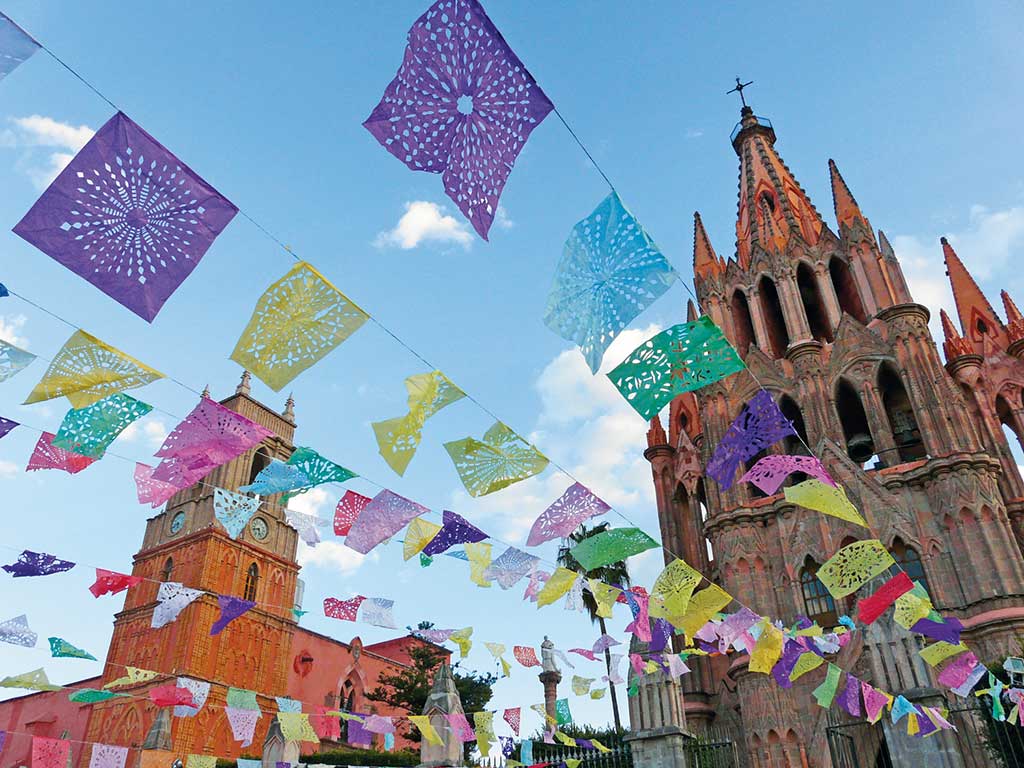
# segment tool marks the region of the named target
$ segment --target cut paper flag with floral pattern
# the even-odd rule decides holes
[[[325,458],[314,449],[306,447],[297,447],[287,461],[288,465],[298,468],[309,480],[309,485],[301,491],[326,483],[342,483],[357,476],[355,473]],[[293,492],[286,495],[285,500],[297,494]]]
[[[466,627],[452,632],[449,639],[459,647],[460,653],[460,658],[467,658],[473,643],[471,638],[473,634],[473,627]]]
[[[0,416],[0,439],[1,439],[11,432],[11,431],[21,424],[18,422]]]
[[[309,720],[308,715],[300,712],[278,712],[276,716],[280,725],[282,735],[286,741],[310,742],[319,743],[319,739]]]
[[[153,680],[160,676],[160,673],[154,671],[142,669],[130,666],[126,666],[124,675],[104,685],[104,689],[116,688],[117,687],[142,684]]]
[[[558,567],[537,595],[537,604],[538,608],[551,604],[570,591],[578,579],[582,578],[577,572],[562,567]]]
[[[562,338],[578,344],[592,372],[597,373],[606,350],[616,336],[670,287],[677,275],[665,257],[639,223],[623,205],[617,193],[613,190],[589,216],[576,224],[565,243],[548,298],[544,323]]]
[[[390,717],[373,714],[368,714],[363,721],[363,727],[368,731],[376,734],[395,733],[395,728],[394,723]]]
[[[27,577],[44,576],[69,571],[75,566],[74,562],[60,559],[50,554],[24,550],[14,563],[2,566],[3,570],[15,577]]]
[[[279,696],[274,698],[279,712],[302,712],[302,702],[286,697],[281,697]]]
[[[429,509],[389,490],[385,489],[376,495],[363,509],[353,524],[343,544],[348,547],[362,554],[366,554],[375,547],[399,531],[415,518],[428,513]]]
[[[592,684],[596,678],[587,678],[575,675],[573,675],[571,685],[574,695],[581,696],[588,695]]]
[[[153,479],[154,468],[139,462],[135,465],[134,476],[139,504],[150,504],[154,509],[164,504],[176,493],[180,490],[175,484]]]
[[[190,705],[194,702],[191,692],[186,689],[177,687],[176,685],[169,684],[150,689],[148,692],[149,699],[158,707],[176,707]]]
[[[460,741],[464,743],[466,742],[475,741],[476,737],[471,726],[468,721],[465,714],[461,713],[451,713],[445,715],[453,735]]]
[[[636,348],[608,374],[610,380],[630,405],[646,420],[653,418],[677,395],[707,386],[745,368],[744,364],[721,331],[708,317],[704,316],[695,321],[674,326],[656,335]]]
[[[394,600],[377,597],[372,597],[363,602],[358,611],[358,619],[365,623],[380,627],[391,629],[397,629],[393,613]]]
[[[51,685],[43,668],[39,668],[28,672],[6,677],[0,680],[0,688],[15,688],[39,691],[56,691],[61,690],[61,686]]]
[[[84,408],[110,395],[129,389],[137,388],[164,377],[164,375],[82,330],[77,330],[68,339],[52,360],[45,374],[26,399],[25,405],[65,396],[74,408]]]
[[[765,390],[760,390],[742,409],[737,418],[733,421],[720,441],[706,467],[706,474],[715,479],[724,490],[733,485],[736,471],[742,463],[769,447],[784,437],[797,434],[791,423],[782,413],[770,394]]]
[[[205,705],[211,689],[211,683],[207,681],[202,681],[184,677],[177,677],[176,684],[178,688],[188,691],[192,700],[190,704],[176,706],[172,713],[174,717],[191,717],[197,714]]]
[[[571,486],[537,518],[532,527],[527,542],[527,546],[536,546],[550,540],[567,537],[583,522],[593,517],[605,514],[610,510],[610,506],[577,481]]]
[[[254,375],[275,391],[279,391],[301,373],[319,361],[353,334],[365,323],[369,315],[342,293],[315,268],[306,262],[297,262],[285,275],[268,287],[258,301],[252,316],[229,357]]]
[[[56,435],[52,442],[54,446],[82,455],[97,459],[101,458],[111,443],[131,424],[152,411],[152,406],[122,393],[116,393],[82,409],[72,409],[66,414]]]
[[[44,431],[40,435],[33,452],[26,467],[26,471],[34,471],[48,469],[54,469],[61,470],[73,475],[83,470],[94,463],[96,459],[78,454],[53,445],[53,439],[57,436],[52,433]]]
[[[321,542],[319,531],[320,520],[317,515],[300,512],[286,508],[285,513],[285,518],[288,525],[297,531],[300,539],[309,547],[314,547]]]
[[[508,708],[503,711],[503,719],[509,726],[517,738],[520,734],[521,714],[521,707],[516,707],[514,708]]]
[[[499,662],[503,672],[503,676],[508,677],[510,674],[510,665],[504,657],[506,650],[505,644],[499,643],[485,642],[484,645],[498,663]]]
[[[530,646],[513,646],[513,656],[522,666],[527,668],[541,666],[541,663],[537,657],[535,649]]]
[[[340,620],[351,621],[355,622],[361,603],[367,599],[362,596],[358,596],[345,600],[341,600],[329,597],[323,600],[324,614],[328,617]]]
[[[411,521],[406,531],[403,546],[403,557],[406,561],[420,553],[441,530],[442,526],[426,520],[420,516]]]
[[[441,737],[433,726],[430,721],[430,717],[425,715],[411,715],[407,718],[413,726],[420,732],[423,738],[428,744],[435,745],[441,745],[443,742]]]
[[[655,618],[666,618],[670,620],[684,616],[694,590],[703,580],[702,575],[681,559],[676,559],[667,565],[654,582],[650,597],[650,617]]]
[[[891,578],[870,596],[858,600],[857,607],[858,618],[860,622],[866,625],[873,623],[879,617],[904,594],[913,589],[913,582],[905,572],[901,572]]]
[[[65,768],[70,763],[71,755],[71,744],[68,740],[32,736],[32,751],[31,764],[33,768]]]
[[[688,638],[693,638],[702,627],[717,613],[722,610],[732,601],[732,597],[723,589],[714,584],[710,584],[709,586],[693,595],[690,600],[685,613],[675,625],[682,630]]]
[[[426,420],[445,407],[463,398],[465,394],[438,369],[428,373],[412,375],[406,378],[405,383],[408,394],[407,400],[409,411],[403,416],[372,423],[381,456],[397,474],[403,475],[418,448]]]
[[[256,697],[256,693],[250,690],[229,687],[226,696],[226,705],[234,708],[250,710],[259,710],[259,705]]]
[[[24,647],[34,647],[38,639],[38,635],[30,629],[26,615],[21,615],[10,619],[0,622],[0,641]]]
[[[278,459],[272,459],[270,463],[259,472],[250,484],[238,487],[240,493],[253,493],[264,496],[291,491],[311,485],[309,478],[297,467],[288,464]]]
[[[58,637],[50,637],[48,640],[50,647],[52,657],[63,657],[84,659],[96,661],[96,657],[84,650],[77,647]]]
[[[37,356],[19,348],[0,338],[0,382],[6,381],[25,368],[35,360]]]
[[[843,598],[853,593],[866,583],[892,566],[895,561],[880,541],[874,539],[854,542],[842,548],[820,567],[817,572],[817,577],[835,599]]]
[[[157,597],[157,604],[154,608],[151,623],[151,628],[160,628],[176,620],[179,614],[190,604],[201,596],[203,591],[184,587],[182,583],[172,582],[164,582],[159,585]]]
[[[489,581],[496,581],[502,589],[508,590],[533,570],[540,561],[537,557],[524,552],[514,547],[510,546],[496,559],[490,564],[484,572],[483,577]]]
[[[863,527],[868,528],[867,522],[848,499],[842,487],[825,484],[819,480],[812,478],[795,485],[784,489],[785,500],[809,509],[820,512]]]
[[[613,618],[613,607],[619,597],[622,593],[622,590],[615,586],[606,584],[598,579],[587,579],[587,586],[594,600],[596,611],[596,615],[603,618]]]
[[[155,455],[163,459],[152,475],[156,479],[177,484],[181,487],[193,484],[214,468],[238,457],[272,435],[270,430],[204,396],[196,407],[174,428]]]
[[[212,636],[217,635],[232,621],[250,610],[255,606],[255,602],[231,596],[218,595],[218,603],[220,614],[217,619],[211,626],[209,634]]]
[[[363,125],[384,148],[412,170],[441,174],[445,191],[485,241],[498,209],[499,199],[513,165],[532,131],[554,107],[476,0],[437,0],[411,27],[402,64],[381,99]]]
[[[483,542],[467,543],[465,549],[470,566],[470,580],[477,586],[483,588],[490,588],[491,584],[485,577],[487,569],[491,563],[491,554],[492,544]]]
[[[486,758],[489,754],[490,746],[491,742],[496,741],[496,737],[493,728],[493,722],[494,712],[479,711],[473,713],[475,731],[478,750],[482,756]]]
[[[776,494],[787,477],[796,472],[802,472],[826,484],[834,487],[836,484],[819,460],[815,456],[793,455],[778,455],[770,454],[759,459],[757,463],[739,479],[743,482],[750,482],[769,496]]]
[[[590,571],[612,563],[624,560],[628,557],[661,546],[639,528],[616,528],[603,531],[580,541],[571,548],[570,554],[585,570]]]
[[[920,583],[915,582],[914,589],[900,596],[896,601],[893,616],[894,622],[904,628],[909,630],[919,621],[929,616],[934,609],[926,591]]]
[[[438,534],[432,538],[422,551],[429,556],[433,556],[443,553],[455,545],[482,542],[488,535],[457,513],[446,510],[443,513],[443,526]]]
[[[124,768],[127,758],[129,748],[120,746],[95,743],[92,746],[91,756],[88,768]]]
[[[125,697],[129,694],[120,694],[109,691],[87,688],[74,690],[69,696],[69,701],[80,703],[96,703],[118,697]]]
[[[34,40],[30,35],[3,13],[0,13],[0,80],[10,74],[21,64],[32,56],[40,47],[39,43]]]
[[[190,754],[186,756],[185,768],[216,768],[217,760],[217,756],[213,755],[206,755]]]
[[[487,495],[542,472],[548,465],[548,459],[535,448],[501,422],[495,422],[484,435],[482,441],[469,437],[444,444],[467,491],[474,497]]]
[[[214,505],[215,517],[232,538],[237,538],[245,528],[252,516],[258,511],[260,504],[259,499],[232,492],[218,487],[214,489]]]
[[[353,524],[372,499],[350,490],[343,495],[336,506],[333,523],[335,535],[342,536],[348,535]]]
[[[237,208],[128,117],[118,111],[82,148],[12,231],[150,323],[167,300],[196,267],[212,243],[237,213]]]

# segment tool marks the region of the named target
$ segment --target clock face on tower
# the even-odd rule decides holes
[[[255,517],[250,524],[250,530],[255,539],[262,541],[267,537],[269,531],[267,523],[262,517]]]
[[[172,519],[170,526],[170,533],[174,535],[181,531],[184,525],[185,519],[185,512],[177,512]]]

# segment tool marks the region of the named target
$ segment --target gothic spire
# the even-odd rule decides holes
[[[1018,350],[1021,346],[1019,342],[1024,341],[1024,317],[1007,292],[1003,289],[1001,296],[1007,318],[1007,333],[1010,344],[1008,351],[1019,356]]]
[[[239,383],[236,387],[235,394],[250,395],[251,389],[251,373],[247,370],[244,369]]]
[[[294,422],[295,414],[294,408],[295,402],[292,393],[289,393],[282,416],[289,421]]]
[[[697,320],[699,316],[697,309],[692,299],[688,299],[687,304],[687,322],[692,322]]]
[[[724,272],[724,264],[714,251],[701,219],[699,212],[694,212],[693,270],[695,275],[703,278]]]
[[[940,309],[940,318],[944,336],[943,349],[947,362],[948,362],[962,355],[972,354],[973,349],[969,341],[963,339],[953,323],[951,319],[944,309]]]
[[[828,162],[829,167],[834,208],[836,219],[841,233],[846,228],[852,228],[857,221],[861,222],[870,233],[871,228],[866,217],[862,213],[851,191],[840,173],[835,161],[830,158]]]
[[[1001,290],[1001,296],[1005,312],[1008,320],[1008,324],[1012,324],[1024,320],[1024,318],[1006,290]]]
[[[739,191],[737,223],[737,254],[740,268],[749,268],[755,245],[771,252],[783,252],[794,235],[810,245],[817,244],[824,226],[822,219],[806,194],[775,149],[776,134],[769,120],[755,115],[749,107],[741,109],[741,120],[732,134],[732,144],[740,159]]]
[[[985,342],[992,343],[1005,350],[1009,343],[1005,328],[981,290],[945,237],[940,239],[943,249],[946,269],[951,285],[964,338],[968,340],[978,354],[985,354]]]

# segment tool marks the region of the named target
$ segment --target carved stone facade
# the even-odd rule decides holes
[[[741,159],[736,256],[726,260],[716,254],[699,216],[695,216],[694,275],[700,305],[739,350],[750,370],[673,400],[666,429],[657,416],[651,423],[645,455],[651,463],[664,543],[756,611],[788,623],[805,614],[825,625],[853,609],[855,597],[834,602],[816,579],[816,568],[848,541],[872,537],[865,529],[788,504],[781,493],[767,498],[750,484],[736,482],[728,491],[698,474],[740,409],[763,385],[801,434],[770,448],[770,453],[815,453],[912,577],[924,580],[937,609],[964,621],[964,640],[985,661],[1018,651],[1018,637],[1024,633],[1024,486],[1005,434],[1024,435],[1024,319],[1004,293],[1008,324],[1003,325],[947,243],[944,247],[965,338],[944,315],[946,366],[942,363],[928,327],[929,310],[912,299],[898,261],[883,233],[875,234],[833,162],[829,162],[838,235],[829,228],[778,154],[772,125],[745,107],[731,143]],[[828,719],[809,694],[819,680],[799,680],[792,691],[781,690],[765,675],[750,674],[745,656],[699,661],[681,683],[686,722],[696,731],[734,717],[751,766],[829,766],[825,730]],[[894,693],[931,688],[930,671],[915,654],[921,641],[884,618],[841,651],[840,665]]]
[[[194,717],[171,717],[171,749],[176,755],[202,754],[233,758],[244,751],[234,739],[224,710],[228,686],[256,691],[263,716],[259,719],[253,745],[263,743],[277,707],[273,696],[286,696],[303,702],[303,711],[315,713],[317,707],[388,715],[408,713],[364,698],[384,672],[391,674],[412,664],[410,649],[426,642],[410,635],[364,646],[358,637],[347,643],[299,627],[292,611],[298,601],[297,531],[285,523],[285,510],[279,495],[269,496],[237,540],[230,537],[214,518],[213,489],[219,487],[234,491],[250,482],[274,457],[286,461],[294,450],[294,404],[290,398],[280,414],[250,397],[248,372],[233,395],[220,403],[273,431],[273,435],[256,448],[211,472],[200,483],[173,495],[163,510],[150,519],[131,573],[146,580],[127,591],[123,609],[116,614],[103,676],[74,683],[74,687],[99,687],[125,674],[125,665],[160,672],[162,676],[150,683],[118,689],[133,695],[85,706],[69,702],[66,691],[34,694],[0,702],[0,731],[72,739],[72,765],[88,766],[91,741],[140,748],[160,710],[146,698],[150,688],[171,683],[178,675],[212,683],[207,703]],[[175,621],[157,630],[150,626],[159,582],[176,581],[188,587],[256,601],[257,605],[211,638],[208,630],[220,614],[216,598],[207,593],[184,609]],[[28,764],[31,740],[21,737],[9,739],[0,766]],[[435,645],[438,655],[447,662],[450,652]],[[411,745],[403,736],[397,737],[398,748]]]

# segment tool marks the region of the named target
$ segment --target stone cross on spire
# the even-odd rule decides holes
[[[748,106],[745,101],[745,98],[742,91],[747,87],[753,84],[754,81],[750,81],[746,83],[742,83],[740,78],[738,76],[735,78],[736,82],[736,86],[730,90],[726,92],[727,94],[735,92],[738,93],[741,99],[742,105],[745,109]]]

